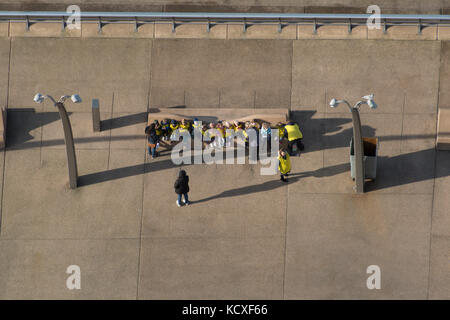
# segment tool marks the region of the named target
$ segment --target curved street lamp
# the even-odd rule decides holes
[[[355,159],[355,185],[357,193],[364,193],[364,181],[365,177],[363,155],[364,157],[363,141],[361,131],[361,123],[360,119],[359,110],[361,105],[366,104],[372,109],[378,108],[376,104],[373,99],[374,95],[370,94],[365,96],[352,107],[346,100],[338,100],[334,98],[329,103],[330,107],[335,108],[342,103],[346,104],[352,114],[353,132],[354,151]]]
[[[74,189],[77,188],[78,173],[77,169],[77,165],[74,142],[73,137],[72,130],[69,118],[66,110],[64,104],[65,101],[70,98],[73,103],[80,103],[82,100],[78,94],[74,94],[70,96],[62,96],[57,102],[53,97],[49,95],[44,95],[37,93],[34,98],[35,103],[42,103],[46,98],[50,99],[53,103],[56,108],[57,106],[62,122],[68,162],[69,180],[70,189]]]

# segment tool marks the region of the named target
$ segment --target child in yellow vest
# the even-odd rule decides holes
[[[178,132],[179,127],[179,123],[175,120],[171,120],[170,124],[170,128],[171,134],[170,139],[174,141],[178,141],[179,139],[179,130]]]
[[[280,172],[280,180],[284,182],[287,182],[287,177],[289,173],[291,170],[291,163],[289,155],[285,150],[281,149],[278,156],[279,164],[278,168]]]

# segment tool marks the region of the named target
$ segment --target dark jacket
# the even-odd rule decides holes
[[[185,171],[183,170],[181,170],[179,174],[179,176],[175,182],[174,186],[176,194],[184,194],[189,192],[189,176],[187,176]]]
[[[154,129],[152,130],[150,130],[147,132],[148,136],[148,143],[151,144],[157,144],[159,141],[159,137],[156,133],[156,130]]]

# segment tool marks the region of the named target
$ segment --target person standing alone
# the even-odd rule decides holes
[[[291,163],[289,154],[284,150],[282,149],[283,150],[279,150],[278,161],[279,159],[279,164],[278,168],[280,172],[280,180],[284,182],[287,182],[287,177],[289,173],[291,170]]]
[[[180,170],[179,175],[177,179],[174,184],[175,192],[178,196],[178,200],[176,202],[179,208],[180,207],[181,207],[182,196],[184,196],[184,201],[183,201],[185,205],[189,205],[190,203],[188,199],[189,185],[189,177],[184,170]]]

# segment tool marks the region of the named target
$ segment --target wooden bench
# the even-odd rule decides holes
[[[289,118],[289,109],[281,109],[277,108],[271,109],[264,109],[238,108],[234,109],[228,108],[224,109],[212,108],[214,109],[198,108],[153,108],[149,110],[148,119],[148,126],[156,120],[159,122],[165,119],[171,119],[181,121],[181,119],[192,120],[196,118],[205,123],[216,122],[220,120],[225,121],[232,122],[236,120],[242,122],[254,120],[267,122],[274,125],[280,122],[287,122]],[[169,141],[163,141],[161,145],[162,147],[169,148],[176,144]]]

